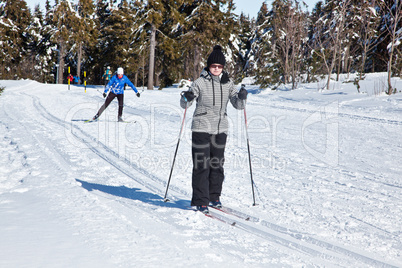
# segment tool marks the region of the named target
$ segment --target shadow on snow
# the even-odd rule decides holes
[[[79,179],[75,180],[80,183],[83,188],[89,191],[93,191],[96,190],[112,195],[133,200],[137,200],[146,203],[156,206],[164,207],[177,208],[185,210],[189,210],[191,209],[189,200],[181,200],[168,202],[164,202],[164,198],[159,195],[147,192],[142,191],[138,188],[129,188],[125,186],[115,186],[105,185],[87,182]]]

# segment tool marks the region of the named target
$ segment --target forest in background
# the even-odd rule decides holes
[[[331,0],[319,1],[311,12],[307,12],[305,2],[296,0],[274,0],[270,6],[264,2],[255,17],[234,14],[235,6],[232,0],[79,0],[77,4],[67,0],[55,0],[53,5],[47,0],[44,9],[38,5],[31,11],[24,0],[0,0],[0,79],[30,79],[45,83],[65,83],[68,71],[84,80],[83,73],[88,84],[103,84],[102,76],[108,65],[113,71],[122,66],[127,76],[138,86],[145,86],[152,90],[155,85],[161,89],[185,79],[195,80],[205,66],[207,57],[216,43],[222,46],[227,60],[226,69],[238,84],[245,77],[253,77],[255,82],[263,88],[275,89],[283,83],[295,90],[300,82],[311,82],[327,76],[325,88],[329,89],[331,80],[338,80],[340,74],[357,73],[357,77],[353,82],[359,91],[359,81],[364,79],[367,72],[388,72],[388,83],[383,90],[390,94],[397,92],[391,83],[391,77],[402,76],[402,0]]]

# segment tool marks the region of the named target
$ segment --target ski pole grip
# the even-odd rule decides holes
[[[184,94],[185,91],[182,91],[181,94],[182,98],[186,101],[184,102],[188,102],[188,101]]]

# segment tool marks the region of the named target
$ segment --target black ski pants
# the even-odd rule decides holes
[[[112,101],[113,99],[117,97],[118,101],[119,108],[118,111],[118,117],[121,117],[123,112],[124,98],[124,94],[115,94],[112,92],[110,92],[107,97],[104,104],[101,106],[97,114],[98,116],[98,118],[109,105]]]
[[[224,181],[224,154],[227,137],[227,133],[222,133],[215,135],[198,132],[192,132],[192,155],[193,165],[192,182],[193,194],[191,202],[191,206],[207,206],[209,202],[218,200],[221,194],[223,181]]]

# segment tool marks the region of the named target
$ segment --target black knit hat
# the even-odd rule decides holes
[[[212,64],[217,63],[215,64],[220,64],[224,66],[225,64],[226,63],[224,54],[222,52],[222,47],[218,45],[215,45],[213,49],[213,50],[209,56],[207,60],[207,67],[208,67]]]

